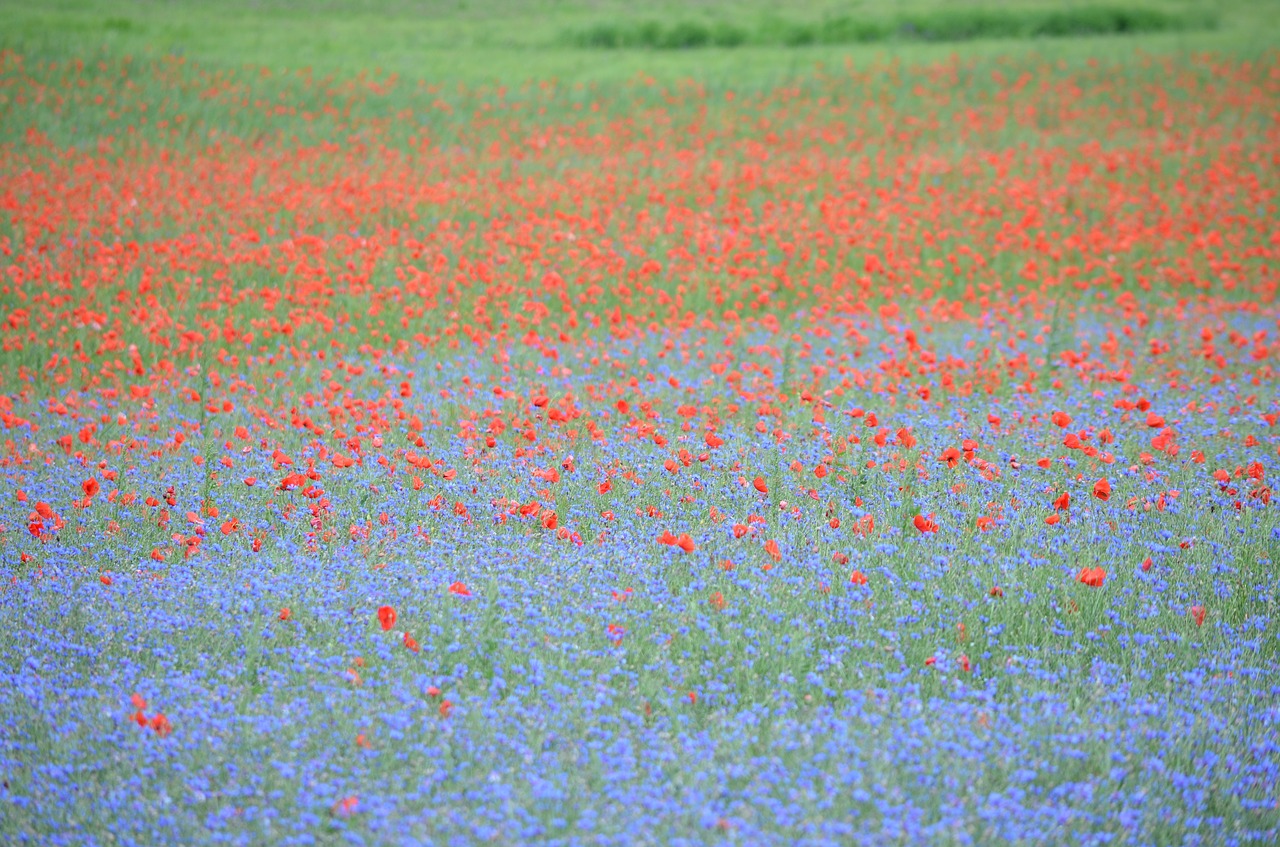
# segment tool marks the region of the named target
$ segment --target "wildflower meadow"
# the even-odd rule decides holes
[[[31,845],[180,844],[1268,844],[1280,839],[1280,474],[1280,53],[1222,47],[1220,31],[1198,48],[1097,36],[1069,49],[911,48],[899,56],[796,45],[698,48],[745,70],[698,76],[695,58],[629,49],[625,76],[587,81],[516,67],[497,80],[215,61],[167,50],[6,45],[0,67],[0,842]],[[555,61],[613,62],[611,50],[570,43]],[[752,56],[772,68],[785,53],[796,73],[751,76]]]

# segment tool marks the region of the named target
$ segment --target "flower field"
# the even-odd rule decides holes
[[[827,67],[793,84],[742,90],[640,78],[614,85],[443,86],[388,76],[218,70],[173,58],[48,61],[0,52],[0,551],[0,839],[13,844],[564,844],[1273,843],[1280,835],[1280,530],[1272,488],[1279,464],[1280,73],[1274,60],[1207,54],[1050,61],[1032,56]]]

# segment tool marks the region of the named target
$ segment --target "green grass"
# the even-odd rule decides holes
[[[181,4],[119,0],[59,0],[38,4],[0,0],[0,45],[32,57],[178,55],[214,67],[261,66],[277,70],[309,67],[320,73],[380,72],[441,82],[517,84],[531,79],[591,82],[628,79],[643,73],[664,81],[691,77],[705,83],[765,87],[811,72],[817,66],[886,60],[929,61],[954,53],[1004,55],[1028,52],[1063,58],[1141,51],[1259,52],[1278,43],[1280,2],[1232,0],[1212,6],[1159,0],[1117,7],[1148,15],[1145,25],[1105,11],[1107,4],[1032,0],[977,3],[898,2],[844,3],[815,0],[788,5],[783,18],[770,3],[721,0],[696,6],[666,2],[638,5],[609,0],[594,3],[535,0],[463,2],[265,2],[193,0]],[[607,59],[597,50],[574,46],[572,35],[593,32],[619,35]],[[1213,29],[1126,33],[1124,27],[1150,29],[1157,17],[1166,23],[1189,23],[1208,17],[1219,24]],[[1063,34],[1081,28],[1126,34],[1088,35],[1066,39],[1022,36]],[[645,46],[704,46],[699,50],[665,50],[654,56]]]

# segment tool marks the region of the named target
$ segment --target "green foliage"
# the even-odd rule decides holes
[[[708,24],[691,20],[660,21],[656,20],[600,22],[584,30],[569,32],[563,40],[574,46],[591,49],[636,49],[665,50],[748,45],[798,47],[819,44],[851,44],[889,42],[956,42],[995,38],[1072,37],[1213,29],[1217,24],[1217,16],[1210,12],[1180,13],[1139,6],[1086,5],[1052,9],[1022,9],[1003,7],[944,8],[901,13],[895,17],[836,15],[817,21],[800,21],[774,17],[765,18],[751,31],[729,23]]]

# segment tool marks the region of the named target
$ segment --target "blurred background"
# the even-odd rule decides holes
[[[882,60],[885,56],[929,60],[952,54],[1006,53],[1029,50],[1066,57],[1136,51],[1262,51],[1280,44],[1280,0],[1224,0],[1214,3],[1159,0],[797,0],[782,4],[760,0],[695,0],[691,2],[629,2],[625,0],[124,0],[0,0],[0,45],[29,57],[181,55],[215,67],[254,65],[279,70],[310,68],[319,73],[365,71],[443,82],[603,81],[645,74],[660,78],[696,77],[709,82],[769,84],[831,62]]]

